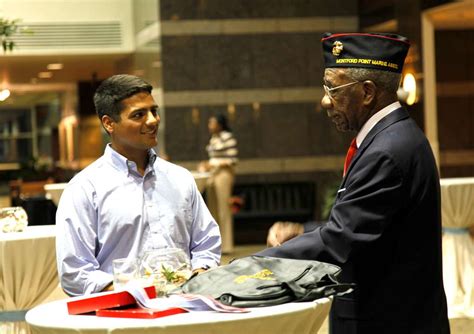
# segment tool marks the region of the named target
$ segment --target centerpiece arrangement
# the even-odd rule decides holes
[[[5,233],[10,232],[20,232],[24,230],[28,224],[28,219],[27,214],[22,207],[7,207],[5,208],[0,208],[0,231]]]
[[[190,261],[188,256],[183,250],[176,248],[164,248],[166,249],[155,250],[147,252],[139,261],[137,273],[138,279],[143,281],[145,285],[154,285],[156,289],[158,296],[165,295],[179,287],[187,281],[191,277],[192,271]]]

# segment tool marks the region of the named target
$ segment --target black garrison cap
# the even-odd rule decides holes
[[[408,39],[402,36],[394,34],[370,33],[336,33],[338,34],[325,33],[322,39],[322,43],[325,65],[326,68],[340,67],[360,67],[401,73],[406,55],[410,46]]]

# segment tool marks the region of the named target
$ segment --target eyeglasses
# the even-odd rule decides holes
[[[327,86],[323,84],[323,87],[326,95],[330,96],[328,97],[333,97],[332,94],[332,92],[341,88],[347,87],[358,83],[361,81],[355,81],[353,82],[352,82],[344,84],[334,87],[330,88]]]

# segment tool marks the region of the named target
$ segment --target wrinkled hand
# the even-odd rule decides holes
[[[304,227],[301,223],[285,222],[275,222],[269,230],[267,237],[267,246],[272,247],[281,245],[284,242],[295,237],[300,235],[304,233]]]

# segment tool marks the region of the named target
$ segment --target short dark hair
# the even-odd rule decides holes
[[[346,68],[345,74],[353,80],[362,82],[366,80],[369,80],[375,83],[376,86],[388,92],[392,93],[396,93],[400,83],[401,79],[401,74],[399,73],[379,70],[366,68]]]
[[[122,101],[131,96],[141,92],[146,92],[150,94],[153,88],[151,85],[144,80],[136,76],[125,74],[120,74],[118,75],[113,75],[102,82],[96,90],[94,96],[94,103],[97,114],[100,120],[105,115],[110,116],[113,120],[118,121],[120,120],[120,114],[122,110]]]
[[[228,120],[226,116],[223,114],[219,114],[212,116],[212,117],[216,119],[217,122],[220,126],[222,130],[226,131],[231,132],[231,129],[228,124]]]

